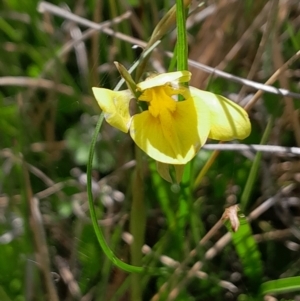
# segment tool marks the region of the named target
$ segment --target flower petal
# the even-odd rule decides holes
[[[251,130],[251,124],[247,112],[241,107],[230,100],[222,96],[209,92],[200,90],[193,87],[189,87],[193,98],[194,96],[198,101],[201,100],[206,103],[210,111],[211,129],[210,128],[209,138],[219,140],[226,141],[234,139],[244,139],[250,134]]]
[[[191,75],[192,74],[188,71],[177,71],[175,72],[163,73],[155,76],[137,84],[137,88],[141,91],[144,91],[145,89],[154,88],[152,87],[162,86],[168,83],[176,82],[177,83],[186,82],[190,81]]]
[[[132,97],[132,95],[129,90],[119,91],[114,91],[107,89],[101,88],[97,88],[93,87],[92,89],[95,97],[100,107],[104,113],[104,116],[106,120],[111,126],[115,127],[124,132],[127,133],[130,125],[131,117],[129,111],[129,103]]]
[[[201,100],[196,102],[191,98],[177,103],[176,110],[170,116],[168,123],[161,123],[159,117],[153,117],[148,110],[133,116],[130,128],[130,133],[132,138],[139,147],[151,157],[159,162],[171,164],[184,164],[191,160],[206,141],[210,128],[209,115],[209,111],[206,105]]]

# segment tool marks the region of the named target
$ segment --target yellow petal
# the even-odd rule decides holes
[[[234,139],[244,139],[250,134],[251,130],[251,124],[247,112],[241,107],[230,100],[222,96],[209,92],[200,90],[190,86],[191,95],[197,99],[198,101],[201,100],[206,103],[209,108],[210,112],[211,127],[209,135],[209,138],[219,140],[226,141]]]
[[[129,103],[132,97],[132,95],[129,90],[119,91],[114,91],[107,89],[101,88],[97,88],[93,87],[92,89],[95,97],[100,107],[104,113],[104,116],[106,120],[111,126],[115,127],[124,132],[127,133],[130,125],[131,117],[129,111]]]
[[[168,124],[160,122],[159,117],[153,117],[148,110],[133,116],[130,128],[130,133],[132,138],[139,147],[151,157],[159,162],[171,164],[184,164],[191,160],[206,141],[210,129],[209,116],[209,112],[207,106],[202,101],[196,102],[192,98],[176,103],[176,110],[168,116]]]
[[[145,89],[154,88],[152,87],[162,86],[168,83],[176,82],[177,83],[186,82],[190,81],[191,75],[192,74],[188,71],[175,71],[177,72],[172,72],[160,74],[146,80],[137,84],[137,88],[141,91],[144,91]]]

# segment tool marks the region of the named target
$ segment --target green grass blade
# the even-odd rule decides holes
[[[183,236],[183,232],[186,226],[187,220],[191,213],[193,209],[193,204],[191,184],[192,168],[191,161],[185,165],[182,180],[180,186],[179,207],[177,213],[178,237]],[[187,1],[177,0],[176,3],[177,41],[176,45],[177,65],[177,71],[188,70],[188,49],[186,29],[186,9]],[[191,222],[192,226],[192,230],[197,228],[193,223],[194,219],[192,217]],[[184,100],[183,98],[179,97],[178,100]]]
[[[178,71],[187,70],[188,68],[188,49],[187,44],[186,23],[186,8],[184,4],[183,0],[177,0],[176,3],[176,9],[177,31],[177,43],[176,47],[177,51],[177,69]]]
[[[283,278],[281,279],[268,281],[264,283],[262,283],[261,288],[261,293],[262,295],[269,294],[279,294],[291,292],[300,291],[300,276],[297,276],[293,277]]]
[[[251,167],[249,175],[244,189],[242,194],[241,199],[240,205],[242,210],[245,211],[249,202],[251,194],[253,190],[254,185],[257,178],[257,175],[259,170],[262,157],[262,152],[258,152],[255,156],[255,158]],[[262,138],[260,142],[261,145],[266,144],[270,136],[274,121],[274,117],[270,117]]]
[[[149,168],[151,172],[151,178],[153,187],[157,197],[158,201],[163,212],[167,219],[169,227],[173,227],[176,223],[176,219],[171,205],[170,198],[169,194],[163,181],[164,181],[157,172],[155,160],[150,160],[149,164]]]
[[[256,242],[253,237],[252,232],[250,225],[244,215],[239,214],[238,218],[239,218],[240,225],[237,231],[233,232],[229,223],[230,222],[225,222],[228,229],[232,234],[232,238],[233,244],[237,253],[242,264],[244,273],[248,280],[254,291],[258,290],[261,283],[263,268],[262,269],[261,255]]]

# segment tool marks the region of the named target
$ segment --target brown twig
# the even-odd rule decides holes
[[[270,85],[274,83],[284,71],[286,71],[300,56],[300,51],[299,51],[293,55],[290,59],[279,68],[277,70],[266,82],[265,84],[268,85]],[[265,91],[266,90],[259,89],[245,107],[244,107],[246,111],[250,111],[251,109]],[[290,94],[283,93],[282,95],[285,96],[289,96]],[[283,90],[287,91],[284,88]],[[277,89],[280,90],[282,90],[283,89]]]
[[[266,23],[264,32],[260,42],[250,69],[246,78],[252,80],[257,71],[258,68],[261,61],[262,56],[265,50],[266,46],[268,42],[271,42],[270,39],[271,34],[274,29],[274,24],[276,19],[278,6],[278,0],[276,0],[271,2],[271,8],[270,6],[270,2],[267,2],[262,12],[266,13],[268,12],[267,22]],[[242,86],[238,96],[239,101],[244,93],[246,87]]]
[[[205,65],[192,60],[188,60],[189,65],[203,70],[204,71],[237,83],[251,87],[255,89],[264,91],[270,93],[294,97],[295,98],[300,98],[300,94],[289,91],[285,89],[279,89],[268,85],[270,84],[263,84],[245,79],[242,78]],[[77,18],[78,16],[69,12],[64,16],[64,10],[54,5],[44,7],[44,3],[50,4],[46,2],[41,2],[43,5],[43,11],[48,11],[54,14],[61,16],[63,15],[65,19],[70,19],[83,25],[88,26],[94,29],[98,30],[134,45],[135,44],[144,47],[148,44],[143,41],[118,32],[116,32],[106,26],[98,24],[83,18]],[[173,53],[166,51],[165,54],[169,57],[173,57]],[[289,62],[289,65],[297,59],[296,57],[293,61]],[[277,70],[273,76],[281,71]]]
[[[256,17],[251,24],[244,33],[234,46],[230,50],[222,61],[222,62],[217,65],[215,69],[222,70],[227,66],[229,62],[231,62],[242,48],[242,46],[250,39],[253,34],[254,31],[258,28],[264,23],[266,18],[266,14],[268,13],[270,4],[268,1],[265,6]]]
[[[284,112],[285,118],[287,118],[289,123],[290,123],[293,130],[297,146],[300,146],[300,130],[299,115],[299,111],[295,110],[293,100],[291,97],[287,96],[284,97],[285,103],[285,108]],[[278,68],[283,65],[283,59],[282,54],[280,48],[280,42],[278,38],[278,32],[276,32],[273,43],[273,61],[276,68]],[[284,72],[282,72],[278,75],[278,79],[281,87],[288,89],[288,81]]]
[[[49,252],[47,246],[47,242],[41,214],[39,208],[39,202],[37,198],[33,196],[29,175],[26,164],[23,162],[23,174],[26,193],[26,198],[28,202],[30,215],[29,220],[30,227],[33,234],[33,238],[36,250],[36,260],[40,269],[42,275],[46,293],[47,300],[52,301],[59,301],[58,297],[53,281],[51,274],[50,263],[50,259]]]
[[[74,91],[72,87],[62,84],[55,83],[55,82],[50,80],[39,78],[39,79],[27,77],[17,76],[7,76],[3,77],[0,77],[0,86],[18,86],[23,87],[40,88],[50,90],[54,90],[63,94],[69,95],[70,96],[74,95]]]
[[[74,276],[70,270],[69,266],[63,258],[59,256],[55,256],[55,263],[59,271],[59,273],[63,280],[67,286],[71,295],[74,299],[75,300],[80,300],[81,298],[81,293],[80,288]]]

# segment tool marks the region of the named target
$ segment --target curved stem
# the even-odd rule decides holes
[[[104,235],[101,229],[98,224],[97,218],[94,205],[92,189],[92,165],[97,137],[104,119],[104,115],[105,114],[101,113],[93,135],[90,147],[88,162],[87,167],[87,189],[89,206],[91,218],[94,230],[97,237],[99,243],[103,251],[108,258],[112,261],[114,265],[128,272],[139,273],[144,271],[143,267],[134,266],[127,264],[123,262],[118,258],[115,255],[106,242]]]

